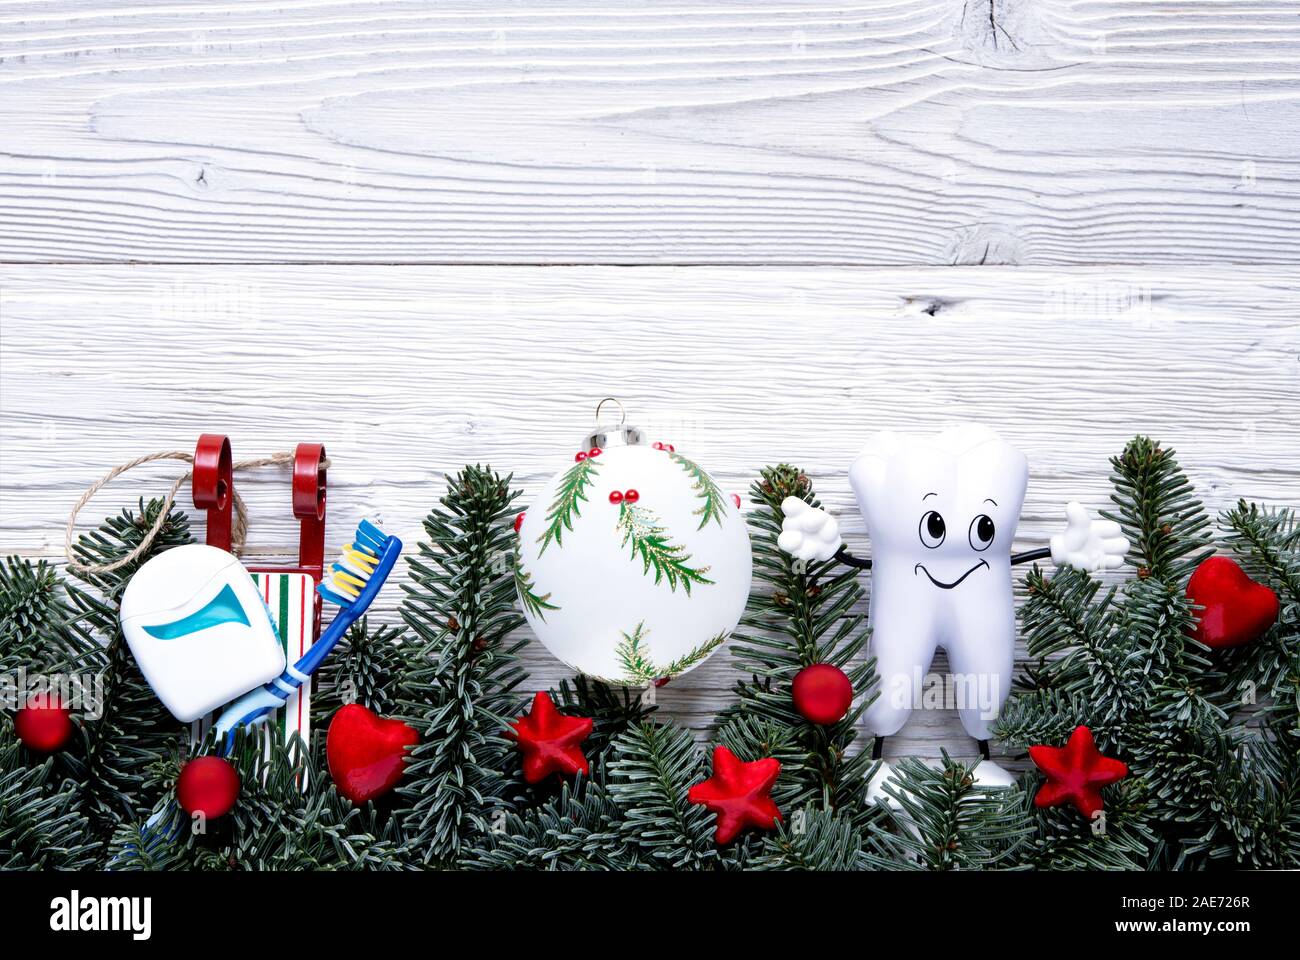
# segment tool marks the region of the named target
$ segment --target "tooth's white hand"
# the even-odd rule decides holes
[[[836,554],[842,545],[837,521],[824,510],[813,507],[801,499],[792,496],[786,498],[781,505],[783,513],[782,531],[778,538],[778,547],[784,552],[804,562],[829,560]]]
[[[1064,532],[1051,538],[1050,545],[1053,562],[1059,566],[1070,566],[1092,573],[1120,567],[1130,546],[1118,523],[1110,520],[1094,520],[1086,508],[1077,502],[1067,504],[1067,524]]]

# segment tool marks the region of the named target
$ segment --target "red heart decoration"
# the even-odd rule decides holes
[[[419,742],[418,731],[402,721],[382,718],[360,704],[348,704],[338,710],[329,726],[326,748],[329,771],[340,793],[359,806],[390,791],[401,777],[406,760],[407,748]]]
[[[1211,557],[1199,565],[1189,581],[1186,594],[1192,602],[1204,608],[1192,633],[1193,638],[1214,649],[1232,648],[1248,644],[1263,635],[1278,619],[1280,601],[1273,590],[1252,580],[1236,562],[1226,557]]]

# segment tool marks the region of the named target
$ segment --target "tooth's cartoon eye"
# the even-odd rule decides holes
[[[974,518],[969,529],[969,540],[972,547],[977,551],[982,551],[988,548],[993,542],[996,531],[994,521],[987,515],[982,514]]]
[[[937,511],[929,511],[920,518],[919,535],[922,543],[928,548],[934,549],[941,545],[946,536],[946,525],[942,516]]]

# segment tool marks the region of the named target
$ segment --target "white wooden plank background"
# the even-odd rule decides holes
[[[336,546],[366,514],[410,541],[420,538],[419,522],[443,489],[442,472],[475,461],[512,471],[527,494],[569,461],[600,396],[618,395],[649,433],[671,440],[711,469],[725,490],[743,492],[763,464],[787,459],[807,469],[858,550],[869,550],[843,471],[870,432],[971,417],[995,425],[1030,455],[1031,481],[1018,539],[1021,548],[1044,545],[1070,496],[1099,507],[1108,497],[1107,458],[1137,431],[1156,435],[1178,450],[1207,504],[1217,511],[1241,496],[1300,505],[1297,376],[1300,372],[1300,268],[916,269],[600,268],[157,266],[8,266],[0,286],[0,545],[27,555],[58,557],[64,517],[82,489],[113,464],[150,451],[191,447],[200,431],[229,432],[237,458],[259,456],[303,440],[324,441],[331,457],[330,542]],[[285,475],[238,479],[252,510],[251,544],[259,555],[283,555],[296,540]],[[725,653],[659,692],[665,711],[697,726],[707,722],[737,676]],[[890,753],[971,752],[953,715],[921,713],[890,745]],[[90,507],[88,522],[163,487],[175,468],[160,465],[119,481]],[[564,675],[558,664],[534,644],[527,662],[539,686]],[[379,616],[392,619],[396,590],[385,593]]]
[[[1296,263],[1300,137],[1300,5],[1292,0],[868,0],[850,5],[816,0],[421,2],[218,0],[107,4],[99,0],[0,3],[0,259],[21,261],[908,264]]]
[[[1212,509],[1241,496],[1300,505],[1300,243],[1300,3],[1271,0],[944,0],[633,2],[275,0],[134,2],[0,0],[0,551],[56,558],[64,515],[83,487],[117,461],[151,450],[190,447],[201,430],[230,432],[239,457],[323,439],[332,457],[331,541],[370,513],[412,540],[448,469],[489,460],[531,494],[564,460],[601,395],[622,396],[643,426],[695,453],[729,490],[743,491],[760,465],[787,458],[804,465],[860,550],[867,547],[842,471],[870,431],[970,417],[995,425],[1029,452],[1033,473],[1019,540],[1041,546],[1069,496],[1104,503],[1106,458],[1141,430],[1176,446]],[[734,671],[722,655],[660,692],[665,711],[699,727],[727,697]],[[282,477],[245,478],[256,554],[283,557],[294,538]],[[971,750],[951,714],[920,714],[889,747],[892,754]],[[167,483],[162,466],[112,488],[88,513],[93,519]],[[539,686],[561,675],[541,648],[528,656]]]

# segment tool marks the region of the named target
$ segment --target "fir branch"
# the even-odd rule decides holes
[[[762,853],[752,861],[751,868],[757,870],[841,872],[872,869],[867,855],[868,841],[865,831],[850,820],[811,804],[794,811],[765,842]]]
[[[86,817],[80,813],[79,786],[73,779],[56,779],[54,757],[28,766],[28,755],[17,745],[6,717],[3,744],[0,748],[0,870],[92,869],[97,866],[97,854],[101,843],[96,838]]]
[[[588,457],[576,463],[566,471],[561,480],[559,488],[547,515],[548,526],[538,540],[541,544],[539,555],[554,541],[558,545],[562,545],[562,535],[564,531],[573,529],[573,518],[580,516],[579,503],[587,500],[585,489],[593,483],[600,471],[595,458]]]
[[[659,677],[675,677],[693,668],[712,654],[715,650],[729,639],[730,635],[729,631],[724,631],[694,647],[662,668]]]
[[[381,823],[373,807],[359,810],[337,792],[325,771],[321,737],[310,750],[295,734],[287,743],[265,729],[239,731],[230,759],[240,777],[240,795],[233,810],[218,821],[193,824],[169,793],[154,812],[160,820],[149,827],[141,823],[122,825],[114,835],[109,862],[113,870],[183,869],[213,871],[393,870],[408,867],[395,821]],[[173,765],[173,781],[181,766],[180,760]]]
[[[699,805],[688,803],[688,788],[706,778],[705,762],[688,729],[653,723],[643,723],[632,728],[613,742],[613,758],[608,766],[610,775],[609,792],[622,813],[621,832],[628,844],[659,869],[716,869],[727,865],[729,858],[714,844],[715,816]]]
[[[477,465],[448,478],[448,491],[423,524],[428,538],[410,562],[411,578],[400,613],[417,645],[400,712],[420,730],[421,742],[411,752],[398,793],[405,802],[394,812],[402,826],[408,851],[416,862],[451,865],[490,827],[492,818],[510,809],[517,779],[517,751],[505,735],[509,722],[522,711],[522,699],[513,691],[525,677],[517,656],[525,641],[511,641],[508,635],[525,621],[517,609],[513,575],[508,560],[515,546],[511,511],[518,494],[509,490],[509,479]]]
[[[551,593],[540,595],[535,592],[532,575],[525,570],[517,547],[514,554],[514,574],[516,590],[524,609],[540,620],[545,621],[545,611],[555,611],[560,609],[558,605],[550,603]]]
[[[411,667],[411,644],[404,631],[390,626],[380,626],[372,630],[367,617],[363,618],[352,626],[314,676],[311,703],[314,726],[327,726],[329,718],[345,703],[359,703],[380,715],[390,714],[410,694],[405,688],[405,680]]]
[[[980,869],[995,868],[1013,856],[1021,838],[1031,831],[1020,806],[1022,794],[1017,788],[985,788],[975,784],[974,765],[953,762],[945,751],[941,768],[935,769],[916,757],[897,760],[893,774],[882,788],[901,808],[902,825],[891,833],[880,823],[873,828],[891,855],[868,854],[867,861],[886,869],[906,865],[928,870]]]
[[[634,870],[641,867],[639,852],[620,831],[621,812],[602,785],[579,777],[573,785],[565,781],[558,795],[521,813],[508,813],[498,828],[485,834],[482,845],[462,856],[460,866],[474,870]]]
[[[623,638],[616,647],[616,652],[623,669],[624,677],[631,683],[643,684],[653,682],[659,674],[648,652],[642,645],[646,632],[643,621],[638,623],[631,633],[622,632]]]
[[[684,456],[674,451],[669,451],[668,456],[682,467],[691,477],[693,481],[692,487],[703,504],[692,513],[701,517],[698,529],[702,530],[713,519],[721,528],[726,509],[724,495],[713,479],[700,467]]]
[[[1181,586],[1208,553],[1210,521],[1171,450],[1166,450],[1150,438],[1139,436],[1129,443],[1121,455],[1112,459],[1115,512],[1103,512],[1101,516],[1118,521],[1132,544],[1128,562],[1139,569],[1140,575],[1158,578]]]
[[[660,666],[655,663],[649,650],[644,646],[648,632],[642,620],[630,633],[622,632],[622,639],[616,647],[616,652],[623,669],[622,682],[634,685],[650,684],[662,679],[674,677],[698,665],[729,638],[730,634],[725,631],[691,649],[666,665]]]
[[[1228,544],[1245,557],[1247,570],[1275,588],[1287,604],[1300,606],[1300,518],[1292,509],[1270,509],[1240,499],[1236,506],[1222,515],[1221,522],[1228,531]]]
[[[724,724],[742,716],[770,726],[776,739],[797,743],[799,756],[783,757],[782,789],[792,788],[782,801],[801,805],[812,800],[824,808],[847,812],[860,827],[875,815],[865,801],[862,784],[873,763],[869,751],[853,751],[862,712],[877,694],[874,661],[865,657],[868,632],[865,617],[856,611],[864,596],[856,570],[837,568],[835,561],[800,565],[776,546],[783,518],[781,503],[788,496],[796,496],[815,506],[820,506],[808,478],[796,468],[785,464],[766,468],[752,488],[752,499],[760,507],[749,515],[755,578],[767,588],[755,591],[731,648],[736,665],[753,680],[738,686],[739,703],[718,718]],[[842,720],[830,726],[811,725],[794,709],[791,686],[798,671],[815,663],[828,663],[844,669],[856,694],[856,703]]]
[[[571,681],[565,679],[549,693],[561,713],[592,718],[594,730],[583,743],[583,750],[594,768],[602,767],[613,741],[633,727],[643,723],[656,708],[652,699],[645,698],[623,685],[612,686],[580,674]]]
[[[643,562],[643,572],[648,574],[653,567],[656,585],[665,579],[675,592],[679,581],[686,593],[690,593],[692,584],[714,584],[704,575],[711,569],[707,566],[695,568],[689,565],[691,558],[682,545],[671,542],[655,514],[647,508],[624,501],[620,507],[618,529],[623,533],[622,546],[630,546],[633,560],[639,555]]]

